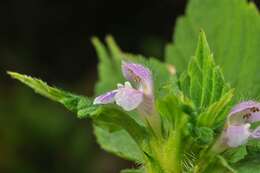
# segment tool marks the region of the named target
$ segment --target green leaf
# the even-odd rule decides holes
[[[186,114],[186,113],[190,113],[190,107],[187,103],[183,101],[178,97],[175,95],[170,93],[164,97],[157,99],[156,106],[157,110],[160,114],[161,117],[163,121],[163,125],[168,132],[166,133],[169,133],[180,125],[181,125],[179,122],[181,118],[187,119]],[[182,117],[179,116],[182,115]]]
[[[161,120],[162,118],[163,135],[165,139],[165,143],[158,146],[157,142],[151,153],[147,153],[150,154],[155,153],[154,155],[159,158],[160,162],[159,164],[162,170],[166,170],[169,172],[181,172],[182,153],[184,149],[183,141],[186,136],[189,129],[187,121],[188,122],[189,116],[183,111],[187,109],[180,98],[174,95],[170,94],[158,100],[157,101],[156,108],[160,114]],[[156,165],[156,162],[151,162],[152,166]],[[187,146],[191,147],[188,143]]]
[[[238,173],[259,173],[260,167],[260,153],[256,153],[254,154],[248,155],[246,158],[239,162],[238,162],[232,166],[237,170]]]
[[[247,146],[249,152],[252,153],[260,152],[260,140],[256,139],[252,139],[248,141]]]
[[[112,131],[103,127],[96,125],[95,124],[94,128],[94,132],[97,139],[97,141],[103,149],[114,154],[127,160],[129,160],[133,161],[137,163],[143,163],[143,159],[142,152],[137,144],[129,134],[126,130],[120,128],[117,130]]]
[[[200,144],[205,145],[205,144],[209,144],[213,141],[214,137],[214,131],[211,129],[207,127],[199,127],[195,128],[196,141]]]
[[[109,152],[111,152],[119,156],[129,160],[134,161],[137,163],[143,163],[143,155],[142,150],[143,142],[149,137],[147,132],[145,128],[136,122],[131,116],[120,110],[116,109],[112,107],[103,107],[97,115],[93,117],[94,122],[95,126],[95,133],[98,142],[103,149]]]
[[[229,166],[229,164],[225,158],[224,158],[220,155],[217,156],[217,157],[219,160],[222,166],[227,169],[230,173],[237,173],[236,170],[234,170],[233,166],[232,168],[230,164]]]
[[[112,36],[110,35],[106,37],[106,42],[111,55],[111,57],[116,65],[118,71],[121,71],[121,62],[124,57],[123,58],[123,54],[119,47]]]
[[[142,168],[138,169],[126,169],[121,171],[120,173],[145,173],[145,170]]]
[[[93,105],[93,104],[92,100],[89,99],[85,97],[79,97],[79,100],[77,100],[77,107],[76,107],[78,118],[84,118],[88,115],[93,116],[99,111],[97,108],[97,106]],[[65,106],[68,107],[68,105]]]
[[[232,99],[234,94],[234,90],[231,90],[228,92],[219,99],[220,100],[216,102],[209,106],[205,111],[200,114],[199,115],[197,119],[197,124],[200,126],[214,127],[218,127],[220,123],[221,123],[225,120],[232,102]]]
[[[63,105],[68,109],[73,112],[77,114],[79,118],[83,118],[86,117],[91,116],[96,113],[98,107],[93,105],[91,100],[86,97],[82,96],[75,95],[71,93],[64,91],[54,87],[49,86],[48,84],[39,79],[30,77],[31,76],[24,75],[14,72],[8,72],[9,75],[13,78],[18,80],[33,89],[37,93],[54,101],[57,102],[61,103]]]
[[[233,164],[238,162],[239,161],[243,159],[247,156],[248,153],[247,152],[246,146],[241,146],[237,148],[231,148],[224,153],[224,156],[228,161],[229,162]]]
[[[184,16],[178,19],[173,38],[173,42],[166,47],[166,62],[175,64],[178,72],[183,72],[186,68],[190,58],[193,54],[193,51],[196,47],[196,38],[200,28],[203,28],[207,34],[217,65],[218,64],[223,68],[223,72],[226,79],[231,82],[232,86],[236,88],[238,93],[238,100],[243,95],[243,99],[248,98],[258,98],[260,90],[260,85],[257,85],[260,81],[259,71],[260,57],[259,58],[260,32],[260,19],[259,12],[253,3],[248,3],[247,0],[218,0],[214,1],[210,0],[190,0]]]
[[[117,83],[122,83],[124,80],[121,71],[121,61],[123,56],[120,49],[119,48],[111,36],[107,36],[106,42],[109,48],[109,50],[107,49],[105,45],[101,43],[101,42],[98,38],[94,37],[92,40],[92,42],[96,50],[99,60],[98,68],[99,80],[95,88],[95,93],[98,95],[113,89],[115,89]]]
[[[148,138],[146,129],[135,121],[131,116],[120,110],[115,108],[109,107],[108,108],[104,107],[100,109],[99,114],[96,115],[92,118],[94,119],[96,124],[102,125],[106,128],[109,128],[111,125],[119,127],[125,129],[132,137],[137,143],[141,145],[144,139]]]
[[[60,103],[73,112],[77,113],[78,117],[82,118],[91,116],[95,123],[95,133],[97,137],[98,141],[105,150],[112,152],[124,158],[140,163],[142,162],[142,152],[136,142],[141,144],[143,139],[145,139],[146,135],[144,128],[139,125],[136,121],[123,112],[113,108],[108,109],[107,107],[97,109],[88,98],[82,96],[78,96],[47,85],[46,83],[39,79],[24,75],[19,74],[14,72],[8,72],[12,77],[20,81],[35,90],[35,92],[48,98],[52,100]],[[112,127],[116,127],[117,130],[111,132]]]
[[[189,97],[193,102],[198,110],[197,111],[199,112],[220,99],[222,95],[226,93],[228,86],[224,81],[221,71],[218,66],[215,65],[214,61],[207,42],[206,37],[203,31],[201,31],[199,37],[198,44],[195,55],[191,60],[188,67],[188,71],[181,76],[180,81],[180,86],[185,95]]]

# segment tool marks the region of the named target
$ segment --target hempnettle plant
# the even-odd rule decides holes
[[[39,79],[13,72],[7,72],[11,76],[32,88],[38,93],[65,106],[69,110],[77,114],[78,118],[88,118],[92,120],[97,141],[103,149],[125,159],[135,162],[137,168],[124,170],[121,173],[227,173],[231,172],[248,173],[258,173],[260,168],[260,103],[256,101],[260,90],[259,84],[258,67],[260,59],[257,54],[260,43],[259,33],[260,25],[259,13],[253,4],[249,4],[244,0],[221,0],[217,1],[205,0],[190,0],[186,16],[178,19],[175,37],[175,43],[166,46],[166,62],[161,62],[153,58],[146,59],[142,56],[122,52],[111,36],[107,37],[108,50],[96,37],[92,40],[97,52],[100,61],[98,66],[99,80],[95,89],[97,97],[91,98],[73,94],[48,85]],[[209,35],[214,51],[218,56],[216,60],[222,67],[217,66],[215,62],[204,32],[200,31],[196,49],[194,49],[196,33],[193,28],[203,27]],[[239,20],[234,19],[232,24],[221,25],[233,15],[240,16]],[[209,15],[201,15],[206,8]],[[242,40],[241,30],[236,28],[244,27]],[[190,51],[196,51],[190,59]],[[237,21],[245,19],[244,23]],[[216,6],[220,8],[219,14]],[[247,57],[246,61],[241,56]],[[204,7],[199,5],[205,3]],[[214,24],[210,19],[214,19]],[[222,30],[218,32],[220,26]],[[224,75],[228,80],[224,80]]]

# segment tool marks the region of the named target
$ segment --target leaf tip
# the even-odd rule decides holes
[[[24,75],[21,74],[16,72],[10,71],[5,72],[12,77],[10,78],[21,80],[22,77],[23,79]]]
[[[115,41],[112,35],[110,34],[108,34],[108,36],[107,34],[105,38],[107,42],[115,42]]]
[[[209,45],[207,40],[206,35],[203,29],[200,29],[199,34],[197,47],[196,52],[196,56],[202,56],[207,57],[211,55],[211,53]]]
[[[206,34],[204,30],[202,29],[200,29],[199,34],[199,43],[203,43],[206,44],[204,43],[208,44],[207,41]]]
[[[16,72],[10,71],[6,71],[7,74],[11,76],[13,76],[17,74]]]
[[[92,38],[91,36],[91,41],[93,45],[95,45],[99,43],[100,41],[98,37],[94,36]]]

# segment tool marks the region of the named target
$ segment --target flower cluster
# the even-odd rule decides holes
[[[126,81],[123,86],[123,84],[118,84],[116,89],[108,92],[95,98],[94,103],[95,104],[106,104],[115,102],[118,105],[124,109],[124,110],[129,111],[133,110],[137,108],[142,114],[150,114],[153,110],[154,101],[153,90],[153,86],[152,75],[149,69],[139,64],[132,63],[128,63],[123,61],[122,64],[122,70],[123,76],[129,81]],[[132,83],[135,87],[134,87],[130,84]]]
[[[226,144],[230,147],[236,147],[245,144],[248,140],[253,139],[260,139],[260,127],[258,127],[254,130],[250,128],[252,123],[254,123],[260,121],[260,103],[253,101],[246,101],[240,103],[233,108],[228,116],[227,127],[224,132],[224,134],[223,138],[226,142]]]

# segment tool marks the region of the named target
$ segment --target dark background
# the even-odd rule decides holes
[[[101,150],[95,141],[90,122],[85,120],[79,120],[61,106],[37,95],[19,83],[10,79],[5,73],[6,69],[32,75],[41,78],[49,83],[74,92],[91,96],[93,92],[93,87],[97,77],[96,67],[97,63],[97,57],[90,41],[91,37],[95,35],[102,39],[108,34],[112,34],[123,50],[135,53],[141,53],[147,56],[163,57],[164,45],[171,40],[176,17],[183,14],[187,0],[143,0],[119,1],[97,0],[74,1],[42,0],[9,0],[0,2],[0,173],[13,173],[55,173],[77,172],[84,173],[117,173],[122,168],[135,166]]]

